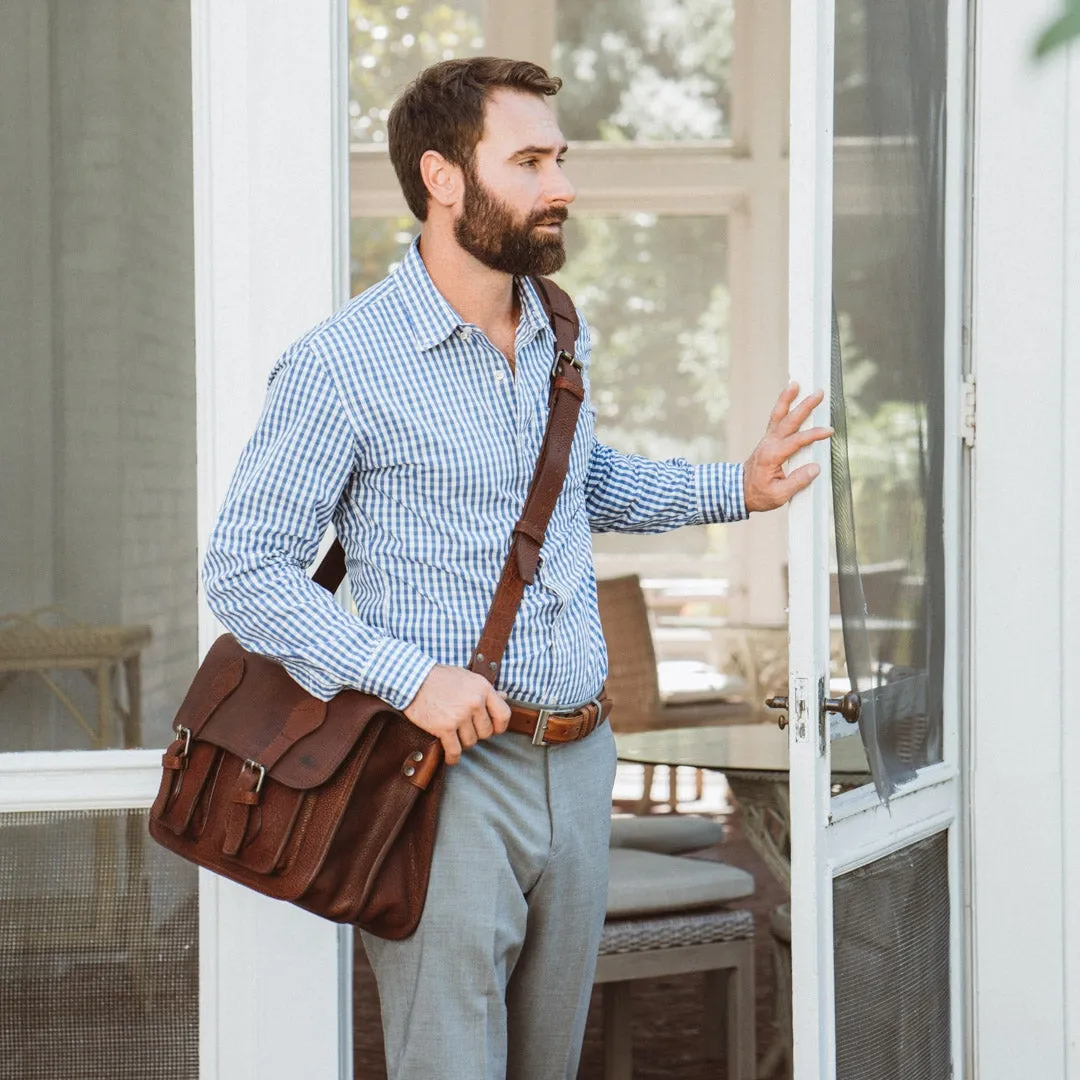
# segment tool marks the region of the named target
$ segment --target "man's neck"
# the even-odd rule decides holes
[[[512,276],[486,267],[457,244],[455,240],[426,229],[421,232],[420,253],[433,284],[464,321],[477,326],[494,340],[505,337],[507,331],[516,328],[520,312]]]

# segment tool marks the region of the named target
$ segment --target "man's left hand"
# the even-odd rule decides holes
[[[785,474],[783,465],[798,451],[815,442],[832,437],[833,428],[817,427],[801,430],[802,425],[824,398],[823,390],[805,397],[796,407],[791,407],[800,389],[794,381],[780,395],[770,415],[765,436],[744,464],[744,495],[747,512],[757,512],[771,510],[785,504],[798,492],[806,488],[819,475],[820,469],[816,463],[810,463]]]

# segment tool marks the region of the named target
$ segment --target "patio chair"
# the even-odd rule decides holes
[[[613,849],[611,853],[607,919],[601,941],[595,981],[603,987],[604,1080],[632,1080],[631,982],[640,978],[705,972],[705,1049],[709,1060],[726,1060],[729,1080],[753,1080],[755,1056],[754,1013],[754,920],[751,912],[718,906],[753,893],[753,876],[727,864],[626,849]]]
[[[666,702],[661,699],[656,658],[645,597],[637,574],[598,580],[599,610],[608,653],[609,667],[606,688],[615,704],[611,718],[613,730],[627,732],[649,730],[661,727],[692,726],[715,723],[730,709],[730,702],[721,695],[705,695],[684,701]],[[645,767],[643,795],[634,809],[646,813],[652,804],[651,792],[656,766]],[[674,768],[670,771],[669,804],[674,812],[677,802]],[[703,775],[697,770],[698,799],[702,793]]]

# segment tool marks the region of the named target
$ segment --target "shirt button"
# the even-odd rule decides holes
[[[496,370],[494,377],[496,382],[501,383],[504,379],[504,372],[501,370]]]
[[[470,327],[463,327],[458,330],[458,334],[462,341],[467,341],[471,338],[472,331]]]

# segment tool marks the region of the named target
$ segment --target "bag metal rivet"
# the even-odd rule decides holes
[[[411,759],[416,762],[419,762],[423,760],[424,754],[419,751],[414,751],[411,756]]]
[[[415,767],[411,765],[407,765],[403,771],[405,776],[410,777],[414,775],[416,771]]]

